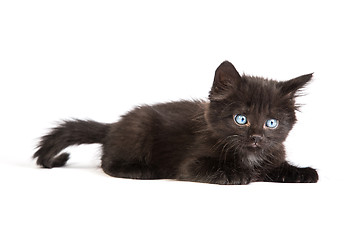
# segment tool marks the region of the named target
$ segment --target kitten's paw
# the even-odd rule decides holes
[[[315,169],[308,167],[306,168],[299,168],[299,175],[300,175],[299,179],[300,181],[298,182],[307,183],[316,183],[318,181],[319,177],[317,171]]]
[[[250,175],[245,173],[241,173],[243,174],[238,174],[232,177],[232,183],[230,184],[239,185],[246,185],[252,182],[252,179]]]
[[[246,174],[229,174],[224,171],[218,171],[217,173],[209,177],[207,182],[216,184],[225,185],[245,185],[250,183],[251,181],[252,180],[250,175]]]
[[[241,185],[246,185],[250,183],[251,183],[252,180],[250,176],[243,176],[239,179],[241,180],[237,183]]]
[[[283,167],[276,169],[275,169],[270,173],[267,176],[267,181],[277,182],[290,183],[315,183],[318,181],[319,177],[317,171],[314,169],[309,167],[305,168],[300,168],[292,166],[286,166],[288,167]]]

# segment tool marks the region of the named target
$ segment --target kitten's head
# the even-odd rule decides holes
[[[225,144],[231,145],[239,151],[254,152],[275,148],[283,143],[296,121],[295,111],[299,108],[295,103],[295,98],[299,95],[299,91],[311,80],[312,74],[304,75],[287,81],[281,82],[262,78],[243,75],[241,76],[230,62],[225,61],[216,70],[214,82],[209,96],[210,102],[206,117],[207,121],[213,132]]]

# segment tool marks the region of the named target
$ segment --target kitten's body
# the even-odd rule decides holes
[[[283,143],[296,120],[295,115],[295,102],[296,92],[300,89],[311,79],[311,75],[307,75],[285,82],[270,81],[260,78],[239,75],[230,62],[224,62],[217,69],[213,86],[210,93],[209,101],[187,101],[175,102],[139,107],[125,115],[117,122],[112,124],[103,124],[91,121],[74,120],[65,122],[54,130],[48,135],[43,137],[38,150],[34,155],[39,165],[50,168],[64,165],[70,156],[66,153],[56,155],[69,145],[88,143],[99,143],[103,144],[102,168],[107,174],[117,177],[141,179],[174,179],[222,184],[245,184],[256,181],[297,182],[315,182],[319,179],[316,170],[309,168],[299,168],[289,165],[285,159],[285,152]],[[270,117],[279,120],[279,126],[273,129],[268,128],[264,124]],[[242,113],[247,116],[248,122],[242,125],[238,124],[233,118]]]

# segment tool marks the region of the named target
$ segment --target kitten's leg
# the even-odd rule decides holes
[[[140,140],[139,136],[129,136],[125,139],[117,138],[112,138],[111,141],[107,142],[103,145],[103,153],[101,166],[105,173],[109,174],[110,176],[122,178],[143,179],[158,179],[156,172],[151,166],[150,160],[148,156],[143,152],[145,147],[142,147],[132,143],[135,141],[139,141]]]
[[[145,120],[141,123],[146,126],[151,126],[151,118],[146,116],[139,116],[139,114],[143,114],[141,111],[137,112],[136,111],[126,116],[120,121],[112,125],[108,135],[103,144],[103,153],[101,166],[105,173],[109,174],[111,176],[123,178],[142,179],[158,179],[156,172],[152,166],[151,160],[152,142],[152,135],[151,128],[139,127],[139,119],[145,119],[149,122],[144,123]]]
[[[312,168],[309,167],[303,168],[296,167],[291,165],[286,162],[282,164],[282,165],[278,167],[273,169],[266,174],[264,178],[264,181],[269,182],[274,182],[295,183],[315,183],[317,182],[319,178],[316,170]]]
[[[111,176],[116,177],[122,178],[141,179],[158,179],[157,174],[149,167],[144,164],[138,163],[137,164],[135,160],[133,163],[123,163],[127,161],[125,161],[121,159],[118,159],[114,161],[104,160],[102,162],[102,168],[104,172]]]
[[[242,185],[251,183],[251,178],[250,171],[244,169],[236,168],[238,167],[224,169],[223,167],[219,166],[219,159],[212,158],[208,157],[203,158],[195,159],[188,160],[183,166],[177,178],[178,180],[198,182],[215,184],[228,185]]]

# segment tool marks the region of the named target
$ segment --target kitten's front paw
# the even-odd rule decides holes
[[[232,183],[230,184],[239,185],[246,185],[252,182],[252,178],[250,174],[246,173],[238,173],[240,174],[236,174],[232,176]]]
[[[319,177],[317,171],[314,169],[309,167],[305,168],[300,168],[292,166],[285,166],[287,167],[283,167],[276,169],[274,169],[271,173],[267,175],[268,177],[268,181],[278,182],[291,183],[315,183],[318,181]]]
[[[283,182],[294,183],[316,183],[318,180],[318,175],[316,170],[312,168],[308,167],[306,168],[297,168],[294,170],[289,171],[282,177]]]
[[[251,176],[247,174],[244,173],[240,174],[231,174],[227,173],[224,171],[218,171],[218,172],[210,177],[211,180],[208,182],[223,185],[246,185],[250,183],[251,181]]]
[[[319,179],[319,177],[317,171],[315,169],[308,167],[306,168],[302,168],[301,178],[301,182],[308,183],[316,183]]]

